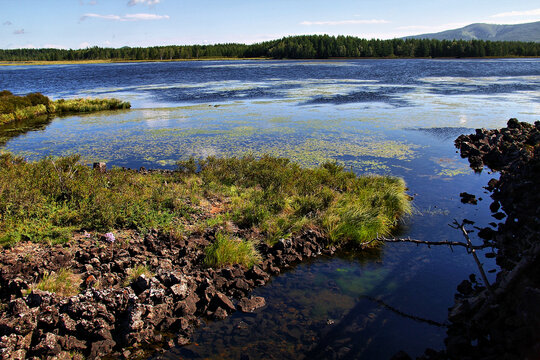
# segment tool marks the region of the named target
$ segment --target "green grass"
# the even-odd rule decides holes
[[[138,265],[137,267],[131,268],[127,270],[127,275],[128,275],[125,281],[124,282],[124,286],[128,286],[129,285],[135,280],[142,275],[144,275],[148,277],[150,277],[154,276],[154,275],[147,266],[143,265]]]
[[[51,107],[52,112],[56,114],[69,113],[77,113],[92,112],[106,110],[126,109],[130,108],[130,102],[123,102],[117,99],[73,99],[67,100],[61,99],[54,102]]]
[[[271,243],[283,237],[287,237],[306,227],[321,228],[335,243],[350,241],[362,243],[380,235],[388,234],[397,223],[399,218],[412,212],[404,180],[386,176],[365,176],[359,177],[335,163],[327,163],[312,169],[303,168],[284,159],[265,156],[259,159],[250,157],[240,158],[216,158],[210,157],[199,163],[200,170],[198,174],[207,187],[221,193],[228,192],[231,200],[230,212],[235,223],[244,228],[253,227],[263,231],[267,241]],[[184,174],[194,170],[192,161],[178,163]]]
[[[62,268],[57,272],[46,273],[43,277],[42,280],[33,287],[40,290],[55,293],[62,296],[71,296],[79,294],[79,286],[81,282],[81,279],[69,269]]]
[[[411,208],[403,179],[383,176],[357,176],[335,163],[327,163],[315,168],[303,168],[285,159],[267,156],[257,159],[252,157],[236,158],[209,158],[200,161],[190,160],[178,163],[178,171],[171,173],[156,173],[142,174],[117,168],[101,173],[79,163],[79,157],[47,158],[31,163],[10,154],[0,154],[0,246],[11,246],[20,241],[56,243],[68,241],[74,231],[82,230],[103,232],[133,229],[144,232],[152,228],[162,229],[178,236],[189,235],[190,229],[219,228],[228,232],[243,231],[251,232],[259,240],[271,243],[294,235],[306,228],[316,228],[323,232],[336,244],[351,241],[363,243],[379,235],[388,234],[402,216],[410,213]],[[211,212],[216,200],[219,204],[219,213]]]
[[[9,123],[15,121],[30,119],[43,115],[56,115],[70,113],[91,112],[103,110],[110,110],[130,108],[130,103],[121,101],[117,99],[78,99],[66,100],[62,99],[55,101],[50,100],[49,98],[39,93],[32,93],[25,96],[17,96],[6,90],[0,92],[0,125]]]
[[[248,268],[260,262],[261,258],[252,241],[234,238],[226,234],[217,233],[216,238],[214,243],[205,249],[205,262],[207,266],[214,267],[219,267],[225,265],[240,264]]]

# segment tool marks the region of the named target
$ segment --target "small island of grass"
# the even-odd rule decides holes
[[[123,102],[117,99],[62,99],[54,101],[45,96],[40,93],[32,93],[25,96],[16,96],[6,89],[0,92],[0,125],[6,124],[11,122],[35,118],[39,116],[68,114],[69,113],[84,113],[105,110],[127,109],[131,106],[129,102]]]

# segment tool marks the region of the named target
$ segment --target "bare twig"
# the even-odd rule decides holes
[[[493,295],[493,290],[490,284],[484,271],[483,267],[478,258],[476,254],[476,249],[475,249],[465,228],[465,222],[459,223],[455,218],[453,224],[454,224],[453,228],[461,230],[461,231],[465,238],[467,242],[468,246],[478,267],[479,271],[486,286],[489,292]]]
[[[478,245],[474,245],[466,243],[453,241],[429,241],[419,240],[408,238],[394,238],[378,237],[377,240],[394,243],[405,242],[414,243],[418,245],[422,244],[430,246],[438,246],[443,245],[452,247],[453,246],[462,246],[472,250],[478,250],[486,248],[491,246],[490,244]]]
[[[364,298],[374,302],[383,307],[403,317],[411,319],[415,321],[421,322],[440,327],[448,327],[448,324],[442,323],[432,320],[419,317],[414,315],[408,314],[386,303],[382,300],[378,298],[373,297],[366,295],[362,295],[361,298]]]

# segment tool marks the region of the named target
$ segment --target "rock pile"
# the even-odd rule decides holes
[[[447,350],[441,358],[460,359],[540,359],[540,205],[540,121],[534,124],[522,123],[510,118],[506,128],[495,130],[478,129],[474,135],[461,135],[455,142],[463,157],[468,157],[471,167],[480,171],[484,165],[500,172],[500,179],[491,179],[486,188],[492,192],[493,202],[490,207],[496,218],[501,219],[506,215],[506,222],[498,224],[497,230],[485,229],[479,234],[489,241],[493,241],[497,249],[497,262],[501,269],[491,291],[475,282],[474,277],[460,284],[454,307],[450,309],[449,318],[451,322],[445,342]]]
[[[198,237],[179,239],[168,234],[152,231],[144,237],[133,235],[128,241],[109,243],[102,240],[81,236],[65,245],[58,245],[50,247],[26,243],[4,251],[0,257],[0,296],[5,307],[0,316],[0,354],[2,359],[47,358],[70,359],[73,354],[90,359],[97,359],[107,356],[130,358],[143,355],[146,350],[160,345],[164,348],[187,344],[194,329],[201,324],[202,318],[223,319],[236,310],[252,312],[265,305],[264,298],[249,296],[250,289],[267,283],[271,276],[299,261],[322,254],[332,254],[335,250],[323,236],[311,229],[292,239],[280,240],[273,246],[262,244],[258,247],[264,261],[250,269],[237,265],[216,269],[204,267],[204,248],[216,238],[211,230]],[[32,286],[47,273],[57,272],[62,268],[70,268],[80,277],[82,292],[75,296],[65,297],[36,289]],[[129,280],[130,268],[145,265],[152,273]]]

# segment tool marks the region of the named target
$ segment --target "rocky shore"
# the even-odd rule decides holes
[[[293,239],[280,241],[271,247],[261,243],[259,249],[264,261],[250,269],[237,265],[213,269],[203,265],[204,249],[214,238],[212,231],[187,239],[179,240],[167,234],[154,231],[143,237],[133,233],[123,241],[107,242],[105,238],[81,235],[66,245],[50,247],[24,243],[3,252],[0,262],[0,276],[1,296],[5,305],[0,320],[0,352],[2,359],[44,358],[57,359],[85,358],[98,359],[103,357],[130,358],[144,357],[148,350],[187,344],[194,329],[201,324],[203,318],[222,319],[235,311],[252,312],[266,304],[263,297],[249,297],[250,290],[267,282],[271,275],[279,274],[280,270],[304,259],[334,252],[334,247],[327,244],[326,239],[314,231],[308,230]],[[29,292],[32,285],[46,273],[56,272],[68,266],[82,281],[81,286],[84,290],[76,296],[66,297],[35,289]],[[136,265],[148,266],[152,274],[139,276],[126,285],[129,270]]]
[[[497,263],[501,268],[494,284],[487,288],[473,277],[462,282],[459,287],[455,305],[449,311],[450,325],[444,354],[439,354],[441,358],[462,359],[540,359],[540,205],[540,121],[533,124],[519,122],[515,119],[509,119],[506,129],[494,130],[478,129],[475,134],[459,136],[455,143],[462,156],[468,158],[472,168],[481,172],[484,165],[500,172],[500,179],[491,179],[485,188],[492,192],[493,201],[490,207],[494,217],[503,221],[494,228],[484,228],[478,233],[486,242],[492,244],[497,250]]]

